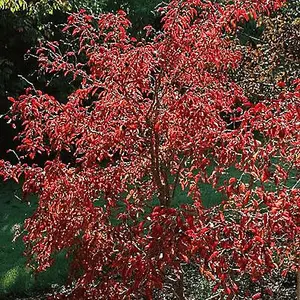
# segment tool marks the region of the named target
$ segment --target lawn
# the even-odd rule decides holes
[[[49,270],[35,277],[31,270],[25,266],[26,260],[23,255],[24,247],[22,240],[20,238],[13,242],[14,233],[24,220],[32,214],[37,200],[31,196],[30,204],[20,199],[21,194],[20,187],[16,184],[12,182],[8,182],[0,184],[0,271],[0,299],[6,299],[7,296],[14,297],[20,295],[25,296],[41,290],[47,290],[54,284],[62,284],[65,280],[67,274],[66,269],[67,265],[63,257],[58,257],[57,263]]]

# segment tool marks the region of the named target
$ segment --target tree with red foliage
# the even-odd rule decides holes
[[[147,25],[145,40],[138,41],[127,33],[130,24],[124,12],[91,16],[82,11],[69,17],[65,30],[79,46],[79,50],[61,51],[67,47],[58,42],[42,44],[37,51],[40,69],[46,72],[71,76],[80,83],[80,88],[69,95],[67,104],[60,103],[53,97],[31,87],[17,99],[12,99],[10,122],[21,120],[23,128],[16,137],[21,141],[18,149],[23,155],[16,166],[1,160],[0,170],[5,179],[24,177],[23,194],[33,193],[38,195],[38,206],[33,216],[26,220],[24,241],[29,262],[39,273],[52,265],[56,253],[66,250],[71,259],[70,278],[73,284],[71,294],[56,296],[71,299],[131,299],[142,296],[152,299],[154,289],[162,287],[170,271],[180,279],[182,263],[196,263],[201,273],[216,282],[214,290],[220,290],[230,298],[239,291],[237,278],[243,274],[249,274],[254,282],[276,267],[286,272],[299,270],[299,207],[300,195],[299,182],[300,80],[295,79],[292,91],[282,92],[277,99],[266,99],[254,105],[245,96],[242,89],[227,75],[239,66],[241,54],[234,49],[231,38],[237,23],[280,8],[282,1],[229,1],[173,0],[163,10],[163,32],[156,32]],[[201,192],[201,183],[209,184],[224,196],[221,205],[209,208],[204,207]],[[26,157],[34,158],[37,153],[47,153],[56,156],[41,167],[20,162]],[[191,204],[174,205],[177,190],[186,191]],[[230,121],[240,123],[232,130],[222,118],[223,113],[233,116]],[[75,161],[69,164],[62,161],[61,153],[71,151]],[[240,176],[230,178],[224,177],[233,167]],[[179,299],[184,298],[182,288],[177,291]]]

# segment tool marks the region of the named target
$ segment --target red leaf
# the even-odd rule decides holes
[[[255,236],[254,239],[256,241],[262,244],[264,244],[264,240],[259,236]]]
[[[180,254],[181,258],[185,261],[183,262],[189,263],[189,259],[186,255],[182,254]]]
[[[229,295],[232,293],[231,289],[227,286],[225,288],[225,292],[228,296]]]
[[[229,184],[232,185],[237,182],[237,179],[233,177],[229,179]]]
[[[125,17],[126,16],[126,12],[124,10],[120,9],[117,11],[117,13],[120,17],[121,16]]]
[[[268,295],[273,296],[273,292],[270,288],[266,287],[265,290],[265,291]]]
[[[244,183],[242,182],[239,186],[239,191],[240,193],[244,193],[246,191],[246,187]]]
[[[259,293],[261,292],[257,293],[254,295],[252,297],[253,300],[261,299],[262,297],[261,293]]]
[[[264,182],[265,182],[269,179],[270,175],[269,171],[266,169],[264,169],[261,176],[261,181]]]
[[[249,201],[251,195],[251,191],[249,189],[245,194],[245,196],[243,200],[243,205],[247,205]]]
[[[208,261],[212,260],[213,259],[217,256],[218,256],[219,252],[218,251],[214,251],[208,259]]]
[[[281,88],[284,88],[286,86],[285,82],[281,81],[279,81],[278,83],[277,81],[277,86]]]
[[[157,121],[154,126],[154,130],[157,134],[159,131],[161,126],[161,122],[159,121]]]
[[[205,228],[207,227],[203,228],[200,230],[200,235],[204,234],[209,231],[209,228]]]

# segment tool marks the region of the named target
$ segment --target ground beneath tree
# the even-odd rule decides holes
[[[251,296],[245,296],[245,291],[250,291],[252,295],[259,292],[262,292],[262,299],[267,300],[297,300],[296,291],[296,277],[294,273],[289,273],[285,278],[281,277],[279,271],[270,277],[266,277],[259,283],[252,283],[246,280],[242,283],[241,294],[234,299],[247,300],[253,299]],[[213,284],[204,279],[200,274],[197,267],[189,265],[184,268],[185,271],[184,276],[184,289],[186,300],[214,300],[221,299],[220,295],[211,293],[211,288]],[[52,294],[50,293],[61,292],[69,293],[70,289],[65,287],[61,287],[54,285],[52,291],[48,291],[36,293],[33,292],[31,296],[16,296],[12,295],[5,298],[0,297],[1,300],[44,300]],[[176,300],[177,298],[173,292],[170,284],[166,284],[163,290],[155,292],[154,299],[157,300]],[[263,291],[268,287],[273,293],[273,295],[269,295]]]

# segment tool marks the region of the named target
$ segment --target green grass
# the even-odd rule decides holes
[[[17,184],[10,182],[4,184],[0,184],[0,299],[4,299],[9,295],[13,296],[30,294],[50,288],[52,284],[61,284],[65,281],[67,273],[67,263],[62,255],[58,256],[56,264],[47,271],[35,277],[32,271],[26,267],[26,260],[23,255],[24,247],[21,237],[14,242],[13,241],[15,227],[22,224],[26,218],[32,214],[35,208],[36,199],[30,198],[31,205],[18,199],[21,193]]]

